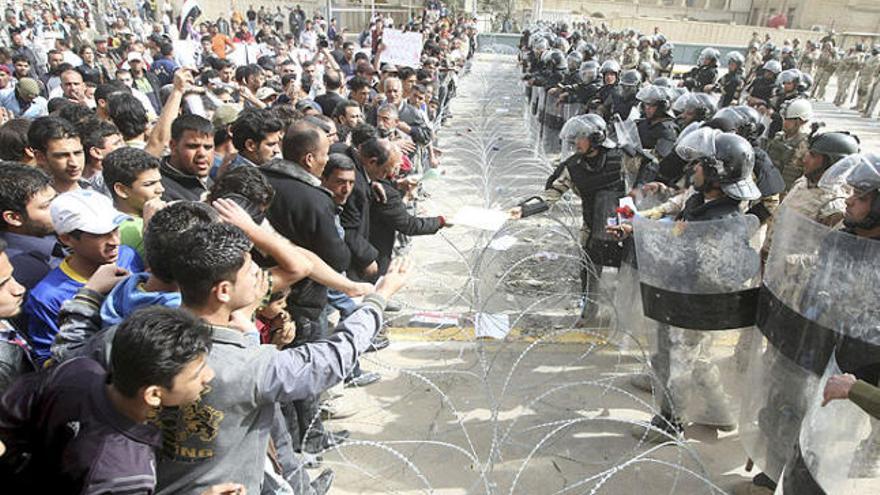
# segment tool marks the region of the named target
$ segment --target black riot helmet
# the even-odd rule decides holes
[[[845,214],[844,223],[849,228],[873,229],[880,226],[880,153],[856,153],[848,156],[836,162],[823,174],[818,182],[819,187],[826,190],[837,192],[843,184],[852,189],[852,197],[863,198],[870,195],[870,210],[865,218],[857,219]]]
[[[597,50],[596,45],[592,43],[586,43],[581,49],[583,56],[585,60],[589,60],[594,58],[596,54]]]
[[[637,70],[633,69],[629,69],[622,72],[620,76],[620,84],[624,86],[631,86],[635,87],[641,84],[642,80],[641,74]]]
[[[825,157],[825,165],[829,166],[849,155],[859,152],[860,141],[858,137],[848,132],[825,132],[811,137],[809,143],[809,150],[814,153]]]
[[[844,222],[847,227],[854,228],[872,229],[880,225],[880,155],[873,153],[867,153],[859,156],[860,160],[853,168],[846,180],[848,185],[853,188],[854,194],[861,196],[874,194],[870,212],[865,219],[858,221],[845,218]]]
[[[663,115],[672,116],[671,112],[672,92],[669,88],[654,85],[650,85],[640,89],[636,95],[636,99],[640,101],[643,105],[648,105],[657,106],[653,117],[659,117]]]
[[[718,133],[705,143],[712,148],[706,150],[698,161],[702,167],[707,183],[717,181],[725,194],[734,200],[749,201],[760,198],[761,194],[752,176],[755,160],[754,150],[752,145],[746,140],[738,135],[726,133]]]

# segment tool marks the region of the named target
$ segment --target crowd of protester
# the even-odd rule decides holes
[[[209,22],[184,11],[182,20],[146,1],[131,9],[110,2],[100,20],[87,2],[31,3],[6,12],[0,43],[0,388],[0,470],[7,493],[23,493],[36,487],[54,493],[327,493],[335,474],[328,468],[311,480],[305,468],[321,467],[321,453],[345,441],[349,434],[323,423],[358,413],[346,399],[346,388],[367,386],[381,378],[360,368],[358,356],[390,345],[383,331],[383,312],[394,310],[390,298],[404,283],[408,266],[397,253],[407,236],[433,234],[450,225],[444,217],[419,217],[412,206],[419,194],[419,176],[438,164],[437,131],[452,116],[447,107],[476,47],[476,33],[470,18],[454,17],[440,2],[431,2],[400,29],[422,34],[421,58],[410,67],[383,62],[383,31],[394,23],[389,15],[376,15],[362,32],[350,33],[319,13],[310,17],[298,6],[287,14],[252,8]],[[175,53],[182,46],[195,47],[186,54]]]
[[[640,34],[634,30],[612,31],[600,24],[539,24],[521,34],[519,56],[527,98],[527,120],[544,152],[562,154],[539,199],[531,198],[509,211],[514,219],[546,212],[569,192],[579,196],[583,214],[582,325],[603,325],[599,308],[602,266],[630,267],[630,273],[674,264],[660,283],[684,284],[689,290],[655,289],[640,278],[644,314],[656,328],[648,371],[633,378],[632,386],[659,396],[659,414],[632,433],[641,440],[660,443],[682,438],[687,424],[698,424],[723,432],[752,427],[764,448],[756,462],[762,472],[733,491],[737,494],[772,494],[785,478],[784,493],[824,493],[809,476],[824,459],[801,452],[799,442],[829,425],[808,424],[804,419],[812,399],[850,399],[865,410],[865,423],[880,416],[878,322],[873,295],[860,307],[861,295],[876,294],[877,268],[871,249],[880,239],[880,155],[847,129],[825,129],[813,113],[814,101],[821,100],[831,73],[838,75],[836,106],[848,105],[855,89],[857,110],[872,116],[880,92],[877,88],[878,46],[868,55],[861,44],[839,53],[833,33],[802,48],[797,40],[776,44],[755,34],[746,54],[733,50],[724,56],[713,46],[701,50],[696,64],[673,60],[673,46],[662,33]],[[701,225],[757,225],[757,232],[721,249],[709,247],[737,230],[717,231],[712,238],[694,238],[686,253],[667,253],[668,260],[642,259],[632,240],[640,228],[661,229],[664,221],[680,222],[670,236],[701,230]],[[876,480],[880,441],[872,422],[870,432],[857,445],[849,472],[837,475]],[[713,354],[714,331],[756,325],[763,335],[743,330],[734,354],[740,370],[718,367],[724,352]],[[719,302],[728,287],[747,287],[745,279],[763,276],[784,265],[784,280],[769,280],[754,299],[732,297],[728,306]],[[767,382],[749,383],[752,398],[739,404],[747,411],[736,417],[737,406],[724,388],[748,367]],[[820,376],[835,358],[843,373],[830,377],[826,390],[817,389]],[[635,304],[627,294],[617,296],[618,325]],[[792,300],[776,300],[770,282],[799,294]],[[810,236],[820,236],[819,253],[785,256],[817,240]],[[736,272],[754,261],[754,269],[741,281]],[[704,409],[688,412],[687,403],[697,400]],[[789,232],[777,247],[773,232]],[[620,268],[617,291],[627,290]],[[842,316],[827,320],[835,305]],[[737,266],[719,269],[732,259]],[[740,425],[740,418],[756,418]]]

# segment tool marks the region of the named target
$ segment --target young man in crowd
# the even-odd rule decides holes
[[[0,238],[0,396],[21,375],[34,370],[34,365],[30,355],[30,347],[23,335],[12,325],[11,320],[20,314],[26,290],[14,277],[14,270],[7,253],[7,243]]]
[[[315,102],[321,106],[324,115],[331,118],[335,109],[338,104],[345,101],[345,97],[342,94],[343,82],[339,72],[331,70],[326,70],[323,76],[323,80],[326,91],[326,93],[315,98]]]
[[[266,215],[275,229],[290,241],[315,253],[334,270],[341,273],[349,267],[350,255],[347,247],[338,234],[335,218],[336,206],[329,191],[322,187],[320,178],[328,159],[329,139],[321,129],[305,121],[292,125],[285,135],[282,146],[283,160],[272,161],[261,169],[276,191],[276,197]],[[288,306],[297,328],[294,346],[300,346],[321,340],[328,334],[325,310],[328,303],[326,286],[311,280],[303,280],[292,286]],[[295,401],[297,432],[293,435],[303,443],[303,451],[318,453],[337,442],[334,436],[324,432],[318,413],[318,393]]]
[[[50,347],[58,331],[57,318],[62,304],[73,296],[98,269],[101,265],[113,264],[123,271],[138,272],[143,270],[142,262],[136,252],[127,246],[119,245],[119,225],[129,217],[115,209],[107,197],[92,191],[80,190],[61,194],[53,200],[50,209],[52,223],[59,238],[73,253],[51,271],[29,292],[24,311],[27,318],[28,338],[32,345],[35,360],[41,364],[50,357]]]
[[[356,102],[351,100],[345,100],[336,105],[332,116],[336,124],[339,143],[340,141],[350,145],[349,139],[352,129],[358,125],[364,122],[363,112],[360,105]]]
[[[240,331],[228,326],[231,312],[250,305],[267,291],[266,276],[250,258],[251,243],[240,229],[222,224],[214,224],[192,229],[182,247],[185,252],[209,252],[217,255],[209,257],[180,256],[174,261],[185,308],[212,326],[214,347],[208,357],[208,364],[218,372],[210,389],[189,410],[165,410],[158,419],[166,440],[158,468],[160,493],[198,493],[218,480],[235,479],[245,485],[249,491],[258,492],[262,477],[263,456],[268,445],[269,429],[276,402],[285,402],[317,393],[342,379],[352,367],[358,353],[363,351],[380,324],[383,301],[403,285],[403,270],[394,270],[377,289],[377,293],[366,298],[363,307],[342,323],[335,333],[323,341],[280,351],[271,346],[258,346]],[[262,235],[243,211],[224,207],[220,212],[226,219],[245,225],[249,232]],[[210,437],[188,434],[186,418],[193,414],[203,419],[204,427],[218,432]],[[282,270],[290,269],[282,258]],[[286,276],[276,279],[282,284]]]
[[[206,195],[211,184],[209,173],[213,164],[214,144],[214,128],[210,121],[198,115],[188,114],[175,119],[171,127],[170,154],[162,160],[161,168],[162,182],[165,189],[164,199],[168,201],[177,200],[199,201]]]
[[[144,259],[143,236],[145,210],[155,211],[165,205],[160,198],[165,190],[162,184],[159,159],[142,150],[124,147],[110,153],[104,161],[104,178],[115,207],[130,218],[119,225],[120,243],[133,249]]]
[[[33,122],[28,132],[28,140],[34,152],[37,165],[51,176],[53,186],[58,193],[79,190],[84,166],[84,152],[79,133],[74,126],[65,120],[57,117],[48,116],[37,119]]]
[[[103,162],[108,154],[126,144],[119,130],[112,122],[100,120],[94,116],[80,122],[77,126],[80,133],[84,152],[85,164],[82,176],[82,180],[89,188],[109,196],[110,192],[105,183],[103,175]]]
[[[30,146],[27,139],[27,135],[31,124],[30,120],[23,118],[15,118],[8,121],[0,127],[0,159],[5,160],[19,162],[27,165],[36,167],[36,163],[33,150]]]
[[[282,123],[271,111],[263,109],[250,109],[240,113],[231,126],[230,131],[232,135],[232,143],[238,151],[238,155],[229,165],[229,170],[244,166],[260,167],[279,155],[281,150],[282,131],[283,127]]]
[[[28,289],[32,288],[53,269],[60,265],[65,255],[62,247],[55,236],[50,211],[50,204],[56,195],[49,176],[42,170],[16,163],[1,163],[0,168],[0,237],[7,243],[6,254],[16,273],[16,279]]]
[[[18,471],[9,479],[13,484],[12,490],[28,488],[36,483],[56,493],[153,493],[156,488],[155,449],[161,445],[161,431],[148,422],[159,407],[181,408],[198,399],[208,387],[215,374],[206,361],[211,345],[211,327],[185,311],[156,307],[139,311],[124,322],[113,340],[112,375],[91,359],[75,359],[43,374],[34,374],[17,382],[0,398],[0,437],[9,449],[1,467],[7,471],[17,461],[27,460],[23,471]],[[244,487],[230,483],[214,487],[214,493],[231,493]],[[93,280],[88,284],[107,284],[105,280]]]

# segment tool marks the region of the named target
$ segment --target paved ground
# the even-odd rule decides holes
[[[392,347],[365,357],[364,368],[381,372],[383,381],[365,389],[345,392],[359,413],[349,419],[329,421],[331,428],[348,428],[354,439],[324,458],[338,472],[334,493],[513,493],[536,494],[575,493],[631,494],[648,491],[658,494],[722,493],[748,476],[743,470],[746,457],[736,432],[722,434],[700,427],[689,428],[685,440],[657,448],[629,435],[634,424],[649,420],[656,407],[651,394],[637,391],[627,383],[630,375],[640,371],[648,343],[636,296],[599,301],[611,328],[571,329],[578,302],[576,247],[580,219],[576,203],[562,203],[552,215],[509,224],[495,233],[459,227],[444,230],[441,235],[414,239],[409,253],[416,263],[416,276],[400,298],[406,307],[392,322]],[[423,206],[426,213],[452,215],[463,205],[504,209],[541,190],[552,164],[536,153],[523,120],[523,99],[511,58],[480,54],[471,74],[462,80],[451,124],[442,131],[443,177],[425,183],[430,197]],[[869,148],[880,144],[880,125],[820,102],[816,112],[829,128],[855,131]],[[505,314],[514,330],[504,341],[475,339],[473,327],[476,313]],[[720,337],[717,350],[730,365],[735,334]],[[433,318],[451,317],[457,324],[420,323],[412,318],[428,310]],[[516,242],[507,250],[492,250],[492,242],[508,237]],[[735,394],[744,381],[736,377],[727,392]],[[615,285],[615,273],[606,273],[605,284]]]

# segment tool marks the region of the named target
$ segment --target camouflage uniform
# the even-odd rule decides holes
[[[625,70],[630,69],[634,69],[638,67],[639,60],[639,56],[635,47],[629,46],[623,51],[621,61],[621,67]]]
[[[826,86],[837,67],[837,56],[832,47],[831,49],[823,49],[816,62],[816,74],[814,84],[813,97],[818,100],[824,99]]]
[[[869,98],[874,79],[877,72],[880,67],[880,55],[871,55],[865,62],[859,74],[858,87],[857,93],[858,99],[856,109],[862,112],[866,110],[869,102]]]
[[[800,58],[799,65],[799,69],[801,72],[813,75],[819,55],[819,50],[815,48],[811,50],[806,50]]]
[[[760,54],[756,51],[747,53],[743,67],[743,71],[745,78],[747,82],[751,80],[756,75],[756,71],[763,65],[763,60]]]
[[[784,130],[779,132],[766,143],[766,150],[768,155],[776,168],[779,169],[785,182],[786,190],[790,190],[798,178],[803,175],[803,170],[802,159],[809,149],[809,143],[808,134],[804,132],[803,128],[795,134],[789,137],[785,136]]]
[[[869,117],[873,114],[880,99],[880,63],[875,70],[874,77],[874,82],[869,95],[866,109],[861,113],[865,117]]]
[[[638,54],[637,66],[643,62],[645,62],[657,73],[661,68],[658,62],[658,57],[654,49],[650,46],[647,46],[639,51]]]
[[[836,71],[837,75],[837,92],[835,97],[834,104],[839,107],[846,105],[850,96],[850,89],[852,86],[852,82],[856,77],[863,62],[863,54],[859,52],[853,51],[845,56],[841,61]]]

